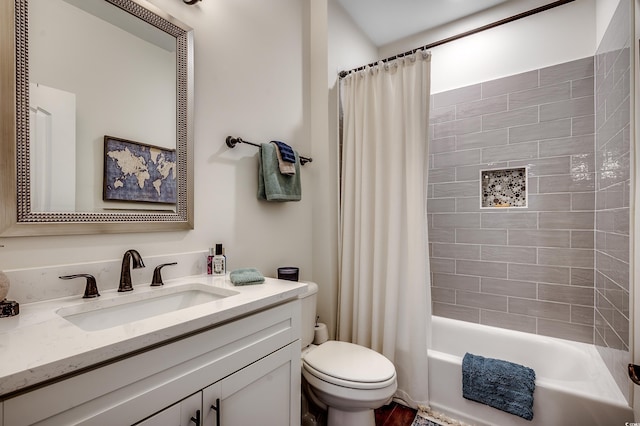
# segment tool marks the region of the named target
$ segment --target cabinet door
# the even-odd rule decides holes
[[[201,417],[202,409],[202,392],[199,392],[183,400],[136,424],[136,426],[202,426],[202,421]]]
[[[203,390],[203,425],[212,426],[262,425],[273,426],[300,425],[300,356],[299,345],[291,344],[250,365]]]

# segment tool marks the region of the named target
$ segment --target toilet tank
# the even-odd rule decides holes
[[[316,321],[316,308],[318,287],[316,283],[311,282],[307,282],[307,291],[299,296],[301,300],[301,307],[302,311],[301,316],[302,319],[301,324],[302,330],[301,343],[301,347],[304,348],[311,344],[314,338],[314,329]]]

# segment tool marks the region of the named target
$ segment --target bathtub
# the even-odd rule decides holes
[[[431,409],[463,422],[475,425],[538,425],[542,426],[561,425],[599,426],[604,425],[623,425],[627,422],[633,422],[633,413],[593,345],[525,333],[433,316],[432,321],[432,346],[429,350],[429,393]],[[530,421],[462,397],[462,377],[461,370],[462,358],[466,352],[513,362],[533,368],[536,373],[536,388],[534,394],[534,419]]]

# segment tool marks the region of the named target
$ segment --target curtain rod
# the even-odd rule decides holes
[[[427,50],[471,35],[509,23],[565,4],[572,2],[576,0],[557,0],[557,1],[517,14],[471,30],[449,37],[428,44],[384,59],[379,60],[375,62],[346,71],[339,72],[339,77],[344,78],[351,72],[357,72],[376,65],[380,62],[387,62],[405,56],[410,55],[420,50]]]

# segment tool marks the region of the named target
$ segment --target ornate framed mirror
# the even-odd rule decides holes
[[[193,229],[193,30],[145,0],[0,0],[0,237],[21,236],[173,231]],[[108,187],[111,192],[126,191],[125,197],[106,197]],[[124,146],[107,146],[107,139],[127,142]],[[141,195],[161,194],[158,200]]]

